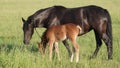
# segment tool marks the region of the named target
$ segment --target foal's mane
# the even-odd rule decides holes
[[[43,46],[47,46],[46,45],[48,41],[47,37],[46,36],[47,30],[45,30],[45,31],[42,35],[41,40],[41,44],[42,42]]]

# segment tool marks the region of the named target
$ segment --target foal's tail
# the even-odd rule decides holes
[[[77,25],[77,27],[79,30],[79,34],[82,34],[83,32],[82,28],[79,26],[81,25]]]
[[[106,29],[107,34],[111,41],[111,46],[112,44],[112,23],[110,15],[108,11],[106,10],[105,10],[108,21],[107,22],[107,31]]]

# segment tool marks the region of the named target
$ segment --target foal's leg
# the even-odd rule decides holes
[[[72,46],[72,51],[71,60],[69,61],[73,62],[73,60],[75,52],[75,48],[73,47]]]
[[[62,41],[67,50],[69,54],[69,57],[71,57],[72,53],[69,45],[67,41],[68,40],[63,40],[65,41]]]
[[[75,51],[76,59],[76,63],[78,63],[79,59],[79,46],[76,42],[76,44],[75,48],[76,46]]]
[[[59,42],[55,42],[55,50],[57,54],[58,58],[59,61],[60,59],[59,52],[58,43]]]
[[[50,51],[49,56],[50,61],[52,61],[52,56],[53,46],[54,42],[53,41],[49,41],[49,53]]]
[[[91,58],[95,58],[96,57],[98,52],[101,47],[102,43],[100,36],[97,31],[94,30],[96,42],[96,48]]]
[[[75,52],[76,59],[76,63],[78,63],[79,59],[79,46],[76,41],[76,40],[75,36],[72,40],[73,50],[74,54],[73,52],[73,56],[71,56],[71,61],[73,61],[73,58]]]

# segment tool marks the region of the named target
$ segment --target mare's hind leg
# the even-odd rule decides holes
[[[105,43],[107,47],[107,52],[108,52],[108,59],[112,59],[112,39],[110,37],[109,33],[107,33],[107,27],[105,22],[102,22],[102,24],[100,24],[101,28],[99,28],[99,30],[97,30],[98,33],[97,34],[99,35],[99,40],[101,40],[102,39]],[[102,38],[100,39],[100,38]],[[97,46],[99,46],[97,45]],[[97,52],[97,50],[96,51]],[[98,41],[99,42],[99,41]],[[101,41],[100,42],[101,42]],[[98,48],[99,49],[99,48]]]
[[[108,59],[112,59],[112,51],[113,53],[112,48],[112,40],[110,40],[109,36],[105,33],[103,33],[102,36],[102,38],[105,43],[107,47],[108,57]]]
[[[95,58],[97,55],[102,44],[102,42],[100,36],[98,32],[94,30],[96,42],[96,48],[91,58]]]
[[[69,57],[71,57],[72,53],[69,45],[67,41],[68,40],[63,40],[65,41],[62,41],[67,50],[69,54]]]

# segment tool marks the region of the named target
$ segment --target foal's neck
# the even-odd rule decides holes
[[[45,30],[45,31],[42,35],[41,39],[41,43],[43,43],[43,45],[47,43],[48,41],[47,37],[46,36],[47,30]]]

